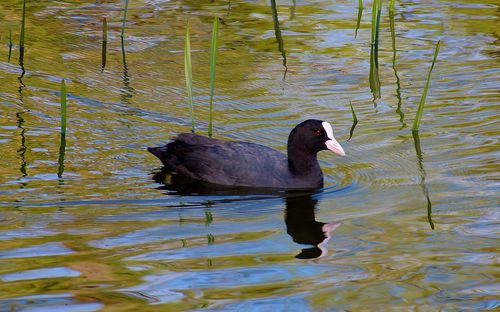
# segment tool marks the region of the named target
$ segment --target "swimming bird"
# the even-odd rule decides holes
[[[160,147],[147,148],[150,152],[161,160],[166,170],[192,179],[216,185],[258,188],[297,189],[314,189],[323,187],[323,175],[317,159],[317,153],[323,150],[329,150],[339,155],[345,156],[344,148],[334,139],[332,127],[329,122],[313,119],[309,119],[295,126],[288,138],[287,155],[268,147],[250,142],[229,141],[210,138],[192,133],[183,133],[176,136],[172,142]]]

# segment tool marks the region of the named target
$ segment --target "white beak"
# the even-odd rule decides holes
[[[339,155],[344,156],[345,156],[345,153],[341,145],[334,139],[333,139],[325,142],[326,145],[328,149]]]
[[[329,139],[325,143],[327,148],[337,154],[345,157],[345,153],[342,147],[336,140],[333,135],[333,131],[331,125],[327,122],[323,122],[322,125],[325,130],[327,135]]]

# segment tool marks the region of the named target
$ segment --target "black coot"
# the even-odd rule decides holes
[[[340,155],[345,155],[344,150],[334,138],[331,125],[327,122],[310,119],[299,124],[292,130],[288,138],[287,155],[268,147],[248,142],[234,142],[209,138],[195,134],[187,133],[179,134],[173,141],[162,147],[148,148],[149,152],[158,157],[169,171],[197,180],[219,185],[225,185],[258,188],[303,189],[311,189],[323,187],[323,175],[317,159],[317,152],[324,150],[330,150]]]

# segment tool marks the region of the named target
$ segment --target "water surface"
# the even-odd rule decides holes
[[[20,1],[5,0],[0,3],[0,251],[0,311],[71,311],[288,310],[359,310],[365,308],[404,310],[414,307],[423,310],[497,309],[499,305],[498,261],[499,123],[499,10],[497,1],[397,1],[395,14],[396,58],[392,49],[387,4],[383,3],[379,53],[381,98],[374,101],[369,86],[371,4],[367,2],[356,39],[357,1],[278,1],[274,17],[269,1],[131,1],[123,52],[119,41],[123,1],[28,1],[24,67],[18,64],[18,47],[21,12]],[[183,73],[183,47],[186,19],[190,19],[197,132],[207,133],[210,31],[214,14],[221,18],[215,101],[215,137],[251,141],[284,151],[288,133],[295,124],[312,117],[330,121],[348,156],[340,157],[323,151],[319,156],[325,175],[325,188],[312,194],[179,193],[165,189],[152,178],[162,166],[144,147],[162,144],[177,133],[191,129]],[[438,39],[444,42],[433,74],[418,140],[411,135],[411,126]],[[60,148],[59,83],[64,77],[68,87],[68,126],[62,179],[58,177]],[[101,71],[101,18],[107,17],[110,28],[106,69]],[[350,101],[360,120],[348,142],[352,119]],[[14,45],[9,62],[8,31],[12,30]]]

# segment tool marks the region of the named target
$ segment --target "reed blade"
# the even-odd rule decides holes
[[[378,55],[379,45],[379,36],[380,20],[382,3],[381,0],[374,0],[373,4],[372,13],[371,43],[370,58],[370,69],[369,80],[371,92],[372,92],[374,101],[381,97],[381,87],[379,73]]]
[[[106,65],[107,55],[107,50],[108,32],[107,19],[103,17],[102,24],[102,61],[101,70],[104,70]]]
[[[123,39],[124,35],[124,34],[126,22],[128,12],[128,8],[129,0],[124,0],[125,2],[124,12],[123,17],[121,31],[121,36]]]
[[[191,121],[191,132],[194,133],[195,131],[195,124],[194,113],[193,100],[192,89],[193,91],[192,82],[192,64],[191,60],[190,37],[190,26],[188,20],[187,24],[185,41],[184,52],[184,66],[186,85],[186,89],[188,97],[188,102]]]
[[[216,60],[217,53],[218,33],[219,22],[218,21],[218,16],[214,17],[212,35],[211,41],[210,58],[210,96],[209,115],[209,119],[208,136],[212,138],[213,130],[213,101],[215,85]]]
[[[23,66],[24,60],[25,40],[25,35],[26,15],[26,0],[23,0],[22,15],[21,32],[20,36],[19,51],[20,52],[19,57],[19,62],[22,68]]]
[[[396,52],[396,44],[395,31],[394,14],[395,16],[394,8],[394,4],[395,0],[391,0],[390,3],[389,12],[390,30],[392,43],[393,57],[393,67],[395,66]]]
[[[427,94],[429,88],[431,75],[440,49],[441,40],[439,40],[436,45],[436,46],[432,63],[430,69],[428,73],[426,82],[421,99],[420,100],[415,119],[413,124],[412,131],[416,133],[419,129],[420,124],[426,99]]]
[[[278,49],[280,52],[282,56],[283,61],[282,62],[283,66],[285,69],[283,77],[284,80],[288,69],[287,64],[286,52],[284,48],[284,44],[279,23],[278,15],[277,11],[276,2],[275,0],[270,0],[271,6],[273,20],[273,23],[275,34],[278,44]]]
[[[61,82],[61,89],[60,93],[61,93],[60,97],[61,111],[60,110],[61,116],[61,133],[65,134],[66,133],[67,111],[67,103],[66,86],[64,78]]]
[[[358,10],[357,23],[355,33],[355,39],[357,36],[360,25],[361,20],[363,11],[363,2],[362,0],[358,0]]]
[[[292,6],[290,8],[290,20],[293,20],[295,17],[296,8],[297,4],[296,5],[296,0],[292,0]]]
[[[350,106],[353,120],[353,122],[352,126],[350,130],[350,136],[347,141],[348,141],[352,138],[354,130],[358,122],[358,120],[352,104],[352,102],[350,102]]]

